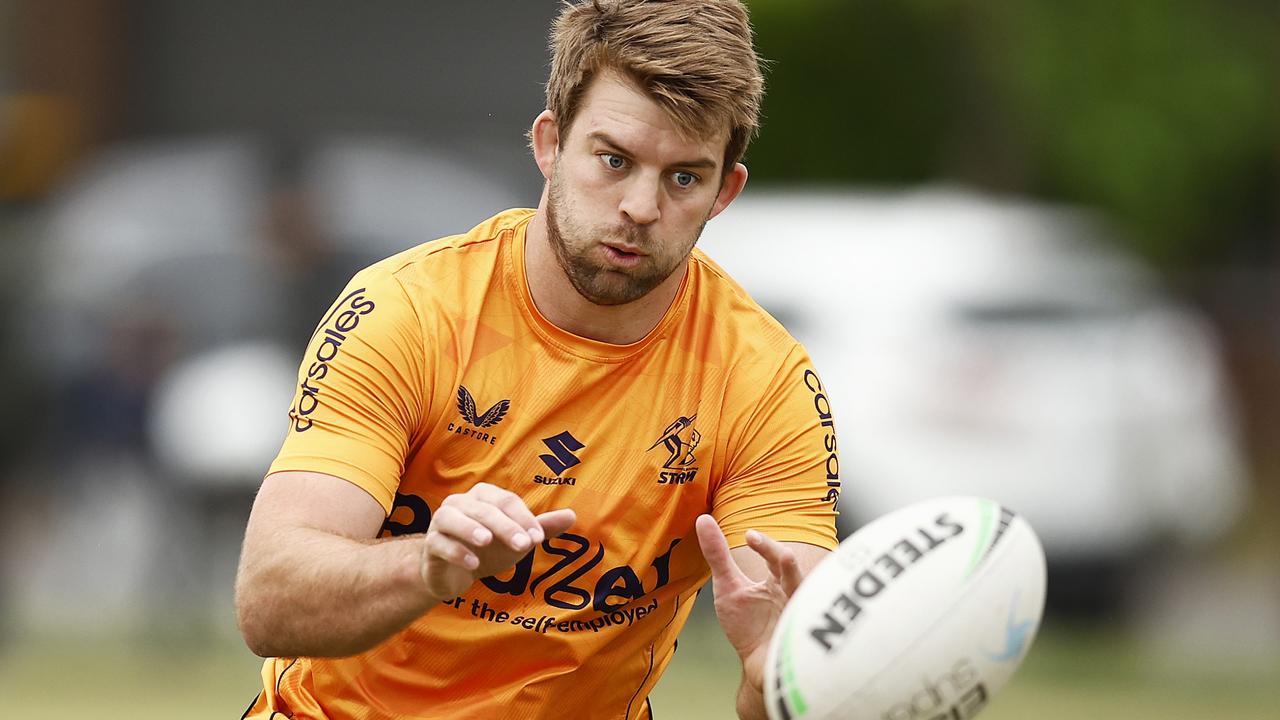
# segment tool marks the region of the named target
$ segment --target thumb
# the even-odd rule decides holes
[[[703,514],[697,518],[695,525],[697,536],[702,553],[711,569],[713,579],[717,587],[726,590],[731,590],[749,581],[733,558],[727,541],[719,525],[711,515]]]

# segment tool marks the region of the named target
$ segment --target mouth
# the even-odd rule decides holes
[[[615,265],[623,267],[633,267],[641,262],[645,255],[636,248],[624,245],[617,245],[603,244],[602,247],[605,255],[608,260]]]
[[[604,246],[624,256],[644,256],[639,247],[622,243],[612,242],[614,243],[603,243]]]

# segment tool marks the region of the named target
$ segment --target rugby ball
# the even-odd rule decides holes
[[[949,497],[924,501],[881,516],[849,537],[807,576],[785,607],[772,636],[765,667],[765,702],[771,720],[964,720],[977,714],[1010,678],[1026,654],[1042,617],[1046,583],[1046,568],[1042,546],[1027,521],[994,501],[975,497]]]

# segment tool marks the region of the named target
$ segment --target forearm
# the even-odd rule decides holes
[[[440,601],[430,596],[420,574],[423,535],[381,540],[355,540],[311,528],[274,528],[269,541],[256,544],[266,552],[244,553],[236,584],[236,602],[239,626],[251,651],[263,657],[346,656],[367,650],[400,630]]]
[[[741,720],[767,720],[767,713],[764,705],[763,688],[753,683],[744,672],[738,691],[736,702],[736,708],[738,716]]]

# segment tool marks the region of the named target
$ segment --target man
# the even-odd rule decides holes
[[[647,697],[669,660],[698,589],[714,575],[718,618],[744,665],[736,709],[743,718],[763,718],[763,660],[778,613],[802,577],[835,545],[834,514],[839,489],[834,435],[822,386],[801,346],[704,255],[692,249],[703,227],[741,192],[748,172],[738,161],[756,127],[762,84],[745,9],[737,2],[598,1],[566,6],[554,26],[547,106],[530,131],[533,156],[547,181],[537,209],[503,212],[463,235],[428,243],[362,270],[319,323],[301,366],[288,437],[260,491],[247,529],[236,592],[239,624],[250,649],[264,657],[263,690],[245,717],[414,718],[651,718]]]

